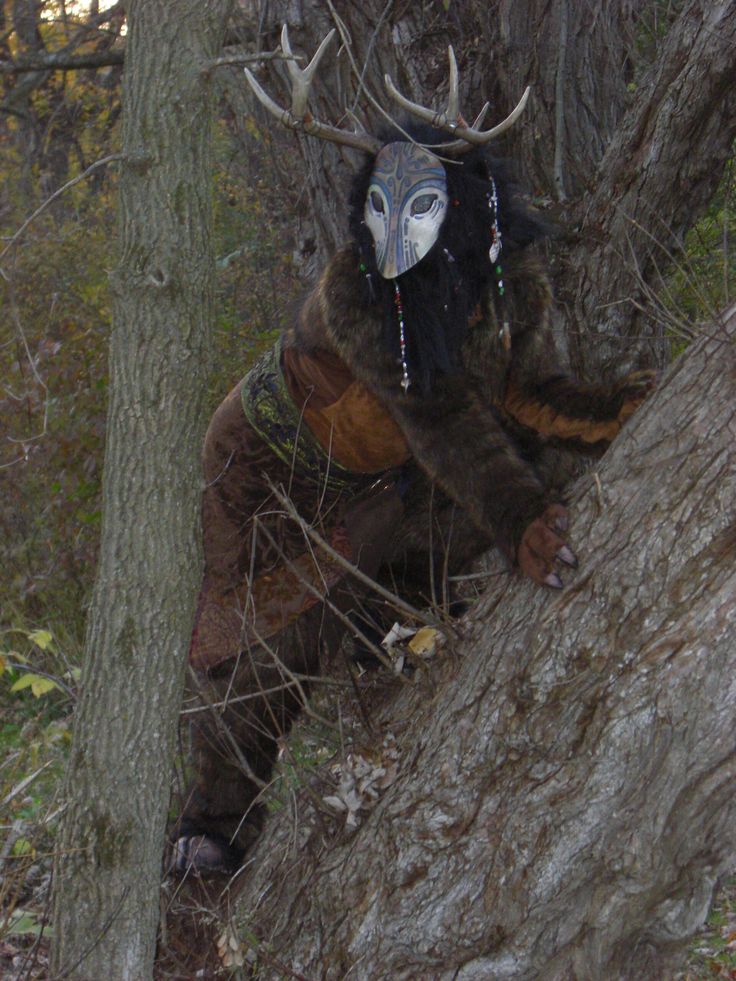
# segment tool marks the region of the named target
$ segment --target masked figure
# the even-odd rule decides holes
[[[279,744],[308,694],[308,682],[350,623],[363,636],[362,610],[381,620],[381,604],[349,569],[399,585],[401,591],[426,600],[444,572],[456,573],[494,543],[520,572],[549,588],[562,587],[561,572],[577,562],[565,539],[567,512],[549,477],[549,459],[557,446],[599,453],[645,396],[651,382],[645,375],[612,385],[583,386],[559,368],[549,327],[550,287],[533,245],[545,232],[544,222],[526,206],[484,146],[518,115],[483,133],[457,120],[447,125],[457,139],[433,152],[446,136],[435,128],[413,129],[414,141],[390,137],[384,141],[341,131],[279,109],[250,75],[257,96],[284,122],[366,151],[366,164],[353,182],[348,245],[334,256],[290,329],[223,402],[210,424],[204,447],[203,521],[206,564],[190,655],[202,709],[191,714],[196,775],[177,829],[176,866],[204,873],[234,870],[261,826],[266,789]],[[305,72],[286,62],[306,99]],[[427,118],[428,111],[407,102],[389,87],[408,111]]]

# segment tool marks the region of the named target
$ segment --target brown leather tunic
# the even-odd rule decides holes
[[[326,452],[345,468],[355,473],[368,474],[378,473],[400,466],[409,460],[411,453],[402,432],[385,407],[361,382],[356,381],[343,361],[336,355],[323,349],[309,354],[287,346],[282,354],[282,369],[287,387],[298,407],[304,406],[303,417],[312,433]]]

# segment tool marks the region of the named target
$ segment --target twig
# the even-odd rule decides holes
[[[95,69],[103,67],[122,65],[124,61],[124,49],[114,49],[100,52],[92,52],[82,55],[70,55],[63,52],[47,52],[30,56],[20,56],[13,60],[0,60],[0,74],[9,75],[41,71],[57,71],[87,69]]]
[[[180,711],[181,716],[198,714],[214,709],[221,709],[285,690],[296,685],[296,680],[291,680],[269,688],[262,688],[244,695],[229,697],[225,700],[189,708],[185,708]],[[341,688],[347,688],[351,687],[349,683],[330,678],[325,678],[317,676],[294,674],[294,678],[311,685],[320,684],[330,687]]]
[[[352,576],[368,588],[388,601],[397,609],[424,624],[441,630],[443,625],[438,621],[412,606],[393,593],[383,587],[346,559],[326,542],[298,513],[292,502],[276,488],[273,484],[269,482],[270,488],[280,504],[284,507],[288,514],[299,526],[306,536],[332,559]]]
[[[448,582],[460,582],[504,576],[506,573],[499,571],[485,571],[470,574],[451,576],[446,577]]]
[[[201,700],[205,703],[205,707],[210,710],[215,727],[233,752],[238,763],[246,777],[254,783],[260,790],[264,790],[268,785],[255,774],[241,751],[240,747],[219,713],[214,710],[214,703],[205,687],[199,684],[196,674],[190,669],[194,684],[194,688]]]
[[[17,841],[26,833],[27,823],[24,819],[15,819],[12,824],[6,838],[0,851],[0,871],[1,873],[5,865],[9,860],[13,849]]]
[[[278,61],[276,60],[303,62],[307,60],[301,55],[295,55],[287,56],[282,50],[272,51],[272,52],[241,54],[224,55],[217,58],[207,64],[206,70],[224,66],[255,63],[263,61]]]
[[[9,240],[0,255],[0,263],[8,252],[17,242],[31,223],[52,203],[66,191],[89,176],[92,172],[113,161],[124,159],[124,153],[114,153],[96,161],[83,172],[70,180],[58,189],[32,213]]]
[[[393,666],[390,660],[382,650],[368,638],[350,618],[334,603],[330,600],[328,595],[320,592],[284,554],[278,543],[265,526],[262,526],[262,530],[270,542],[276,549],[287,566],[316,598],[320,601],[348,628],[349,632],[360,640],[377,658],[386,667],[392,670]],[[327,549],[336,557],[343,558],[324,542],[320,547]],[[400,674],[399,676],[404,684],[412,684],[405,676]],[[344,563],[348,570],[359,571],[348,562]],[[365,577],[369,583],[374,583],[369,578]]]
[[[47,434],[49,401],[48,387],[39,374],[25,334],[21,320],[15,293],[15,287],[11,278],[0,267],[0,277],[7,282],[9,302],[12,318],[24,349],[31,371],[39,387],[44,393],[43,421],[41,431],[32,436],[21,439],[8,436],[5,438],[12,443],[20,443],[24,445],[23,455],[0,466],[0,470],[10,467],[27,458],[26,444],[43,438]]]
[[[303,709],[314,720],[329,728],[336,728],[331,721],[322,716],[309,706],[309,699],[298,675],[291,671],[264,638],[260,636],[254,628],[255,639],[261,647],[268,652],[278,670],[283,674],[287,675],[290,681],[283,684],[282,688],[292,685],[297,688]],[[275,724],[277,720],[273,714],[270,702],[267,702],[268,709]],[[258,679],[257,668],[254,663],[254,675]]]

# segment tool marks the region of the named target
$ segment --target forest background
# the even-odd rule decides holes
[[[0,313],[3,333],[0,337],[0,566],[2,573],[0,668],[0,801],[3,843],[0,847],[0,941],[22,957],[40,930],[55,830],[55,795],[70,741],[70,716],[76,699],[84,642],[84,624],[99,544],[101,473],[104,446],[110,313],[109,274],[115,264],[116,168],[120,145],[120,83],[125,42],[125,5],[6,1],[0,8]],[[223,74],[218,90],[213,189],[215,205],[217,304],[209,399],[212,408],[285,324],[316,267],[326,238],[311,226],[313,198],[293,176],[288,154],[289,140],[252,113],[241,82]],[[656,296],[669,358],[684,349],[698,328],[734,299],[736,262],[731,245],[735,229],[736,170],[731,159],[706,211],[673,255]],[[632,91],[685,4],[653,1],[636,23],[632,62],[621,86]],[[728,897],[719,928],[701,943],[693,969],[732,977],[736,964],[733,925]],[[243,3],[229,28],[229,43],[249,44],[257,29],[256,8]],[[537,185],[535,203],[564,219],[564,187],[555,197]],[[439,32],[452,22],[452,3],[426,5],[429,22]],[[51,55],[65,58],[66,69],[54,69]]]

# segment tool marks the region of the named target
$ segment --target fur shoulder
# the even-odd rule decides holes
[[[383,342],[383,320],[380,306],[371,301],[371,285],[365,271],[360,269],[360,261],[354,250],[347,248],[337,253],[327,267],[317,287],[319,307],[326,334],[332,348],[350,368],[356,377],[375,390],[384,391],[395,375],[398,384],[401,376],[394,359],[386,350]]]

